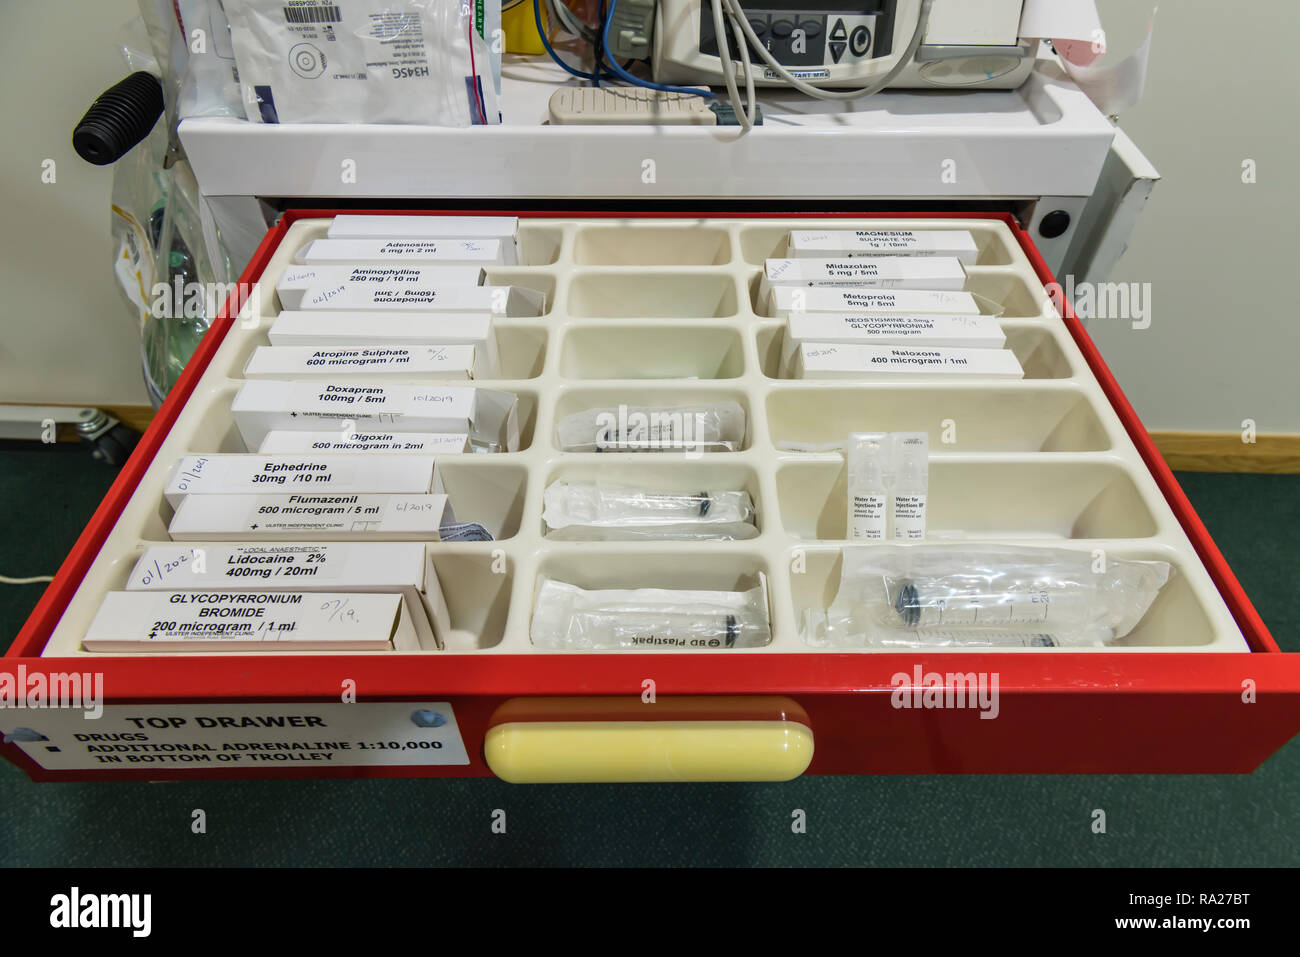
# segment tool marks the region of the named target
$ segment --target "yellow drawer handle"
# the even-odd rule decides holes
[[[813,736],[808,726],[792,721],[708,721],[601,721],[509,722],[491,728],[485,739],[485,758],[493,773],[512,783],[682,782],[689,781],[787,781],[805,772],[813,757]]]

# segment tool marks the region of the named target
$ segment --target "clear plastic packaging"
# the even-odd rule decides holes
[[[736,451],[742,447],[745,434],[745,412],[737,402],[702,403],[681,406],[593,408],[569,415],[560,420],[556,428],[556,440],[560,450],[568,452],[655,452],[670,451],[703,452]]]
[[[282,0],[225,0],[246,114],[250,121],[269,123],[395,123],[460,127],[500,123],[499,65],[500,0],[308,0],[287,7]],[[488,41],[478,30],[487,30]]]
[[[1138,625],[1170,575],[1170,564],[1158,561],[1107,560],[1092,553],[1059,549],[992,545],[846,547],[839,591],[829,610],[809,609],[804,616],[804,638],[810,644],[821,646],[917,647],[1027,645],[1099,645],[1122,638]]]
[[[549,538],[561,540],[742,540],[759,534],[754,524],[755,511],[749,495],[743,491],[702,491],[694,493],[655,492],[598,482],[578,482],[556,481],[545,490],[543,518],[547,526]]]
[[[537,647],[552,650],[718,650],[763,647],[771,642],[765,587],[761,584],[744,592],[663,589],[589,590],[545,577],[539,582],[530,629],[531,642]]]

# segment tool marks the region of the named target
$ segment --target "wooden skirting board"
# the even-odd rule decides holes
[[[1300,473],[1300,434],[1257,435],[1254,443],[1245,443],[1240,432],[1218,433],[1183,432],[1151,432],[1151,436],[1169,466],[1175,470],[1213,472],[1293,474]]]
[[[1170,467],[1175,470],[1209,472],[1300,474],[1300,434],[1282,434],[1258,435],[1254,444],[1243,442],[1240,432],[1219,433],[1158,431],[1150,434]],[[155,411],[149,406],[110,406],[103,409],[137,432],[143,432],[152,420]],[[69,432],[65,438],[75,441],[75,436]]]

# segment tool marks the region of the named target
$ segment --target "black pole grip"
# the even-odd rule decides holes
[[[139,70],[102,93],[91,106],[75,128],[72,135],[73,147],[81,158],[95,165],[107,165],[116,161],[147,136],[164,110],[163,90],[159,79],[147,72]]]

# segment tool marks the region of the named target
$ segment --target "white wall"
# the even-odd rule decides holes
[[[1120,321],[1093,320],[1088,328],[1149,430],[1238,431],[1244,418],[1255,419],[1260,432],[1300,433],[1300,384],[1295,367],[1300,355],[1300,327],[1295,304],[1300,273],[1300,189],[1297,184],[1300,143],[1294,67],[1300,56],[1300,5],[1294,0],[1256,0],[1228,4],[1218,0],[1165,0],[1158,13],[1146,96],[1121,118],[1121,124],[1163,175],[1137,227],[1129,249],[1111,277],[1114,281],[1153,283],[1152,326],[1139,332]],[[1112,50],[1125,55],[1144,36],[1151,2],[1101,0],[1099,6]],[[1257,184],[1242,183],[1242,162],[1248,158],[1257,162]]]
[[[109,236],[111,167],[96,168],[79,159],[71,147],[71,130],[98,93],[126,75],[118,30],[138,12],[135,0],[0,0],[0,115],[4,122],[0,152],[0,190],[5,206],[0,257],[0,402],[148,404],[141,377],[138,334],[112,282]],[[56,182],[42,184],[42,161],[54,159]]]
[[[1154,313],[1151,328],[1137,332],[1120,322],[1093,321],[1092,333],[1149,428],[1236,431],[1244,418],[1254,418],[1262,432],[1300,432],[1300,389],[1293,366],[1300,355],[1300,322],[1293,318],[1300,211],[1294,159],[1300,149],[1291,66],[1300,58],[1300,7],[1295,0],[1261,0],[1227,5],[1219,0],[1166,0],[1160,11],[1146,99],[1123,117],[1123,125],[1164,174],[1113,279],[1154,283]],[[135,15],[135,0],[0,0],[0,109],[5,121],[0,177],[8,215],[0,255],[0,401],[146,403],[138,363],[138,340],[111,281],[108,236],[110,170],[87,166],[70,148],[71,129],[95,94],[124,75],[117,29]],[[1124,54],[1142,37],[1150,2],[1100,0],[1113,49]],[[1241,162],[1256,159],[1259,181],[1251,186],[1241,184]],[[40,184],[41,161],[57,161],[57,184]]]

